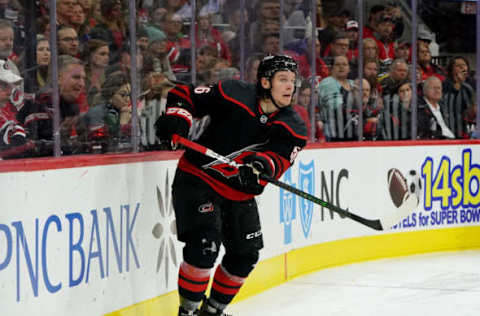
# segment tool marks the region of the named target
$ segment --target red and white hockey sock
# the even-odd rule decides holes
[[[179,293],[181,301],[181,306],[187,310],[196,310],[200,304],[203,298],[209,282],[210,278],[210,269],[204,269],[193,266],[184,261],[180,266],[179,272],[178,285]]]
[[[238,293],[246,278],[242,277],[235,276],[229,273],[223,266],[224,265],[219,265],[217,268],[215,273],[211,291],[209,300],[212,305],[217,305],[216,308],[223,310],[233,299],[237,293]]]

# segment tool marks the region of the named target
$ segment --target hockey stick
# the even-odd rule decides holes
[[[386,230],[399,223],[403,219],[407,217],[415,208],[418,203],[418,199],[414,195],[410,195],[404,202],[400,208],[392,216],[382,219],[368,219],[347,211],[321,199],[278,180],[260,173],[260,177],[264,180],[301,197],[331,210],[342,216],[347,217],[357,222],[376,230]],[[172,138],[173,143],[182,145],[186,147],[227,164],[236,168],[240,167],[241,165],[227,157],[221,155],[201,145],[178,135],[174,134]]]
[[[25,144],[10,148],[0,151],[0,159],[9,157],[15,155],[20,154],[35,147],[35,143],[33,141],[29,141],[25,143]]]

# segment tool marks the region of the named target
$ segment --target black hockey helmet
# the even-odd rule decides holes
[[[287,55],[271,55],[263,58],[258,67],[257,76],[257,81],[260,81],[262,77],[269,79],[271,79],[276,72],[286,70],[291,71],[298,75],[298,67],[296,61],[291,57]]]
[[[257,96],[260,98],[271,98],[270,89],[264,89],[261,84],[261,78],[265,77],[269,80],[271,80],[276,72],[281,71],[290,71],[294,73],[298,79],[298,66],[296,61],[291,57],[287,55],[270,55],[263,58],[258,67],[257,74],[257,82],[256,86]],[[295,89],[297,88],[299,79],[295,85]],[[273,103],[276,104],[272,99]]]

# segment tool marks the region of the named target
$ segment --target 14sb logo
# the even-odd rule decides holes
[[[465,149],[462,153],[462,164],[452,166],[449,156],[443,156],[435,173],[434,170],[434,164],[432,157],[427,157],[422,166],[422,175],[425,184],[424,197],[424,205],[426,210],[431,210],[433,201],[439,201],[442,209],[447,209],[452,206],[455,209],[461,206],[465,208],[470,207],[478,207],[480,204],[480,166],[477,164],[472,164],[472,153],[471,149]]]

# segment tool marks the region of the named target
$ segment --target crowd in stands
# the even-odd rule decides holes
[[[411,38],[405,32],[405,18],[398,4],[389,3],[368,7],[366,25],[359,25],[356,15],[343,7],[332,10],[331,0],[316,0],[316,31],[312,33],[312,0],[283,0],[283,12],[279,0],[246,0],[244,12],[240,11],[240,0],[197,0],[194,15],[189,0],[154,0],[136,1],[136,34],[129,34],[129,5],[127,0],[56,0],[56,32],[58,80],[52,81],[52,60],[50,36],[49,0],[34,0],[33,11],[24,9],[24,3],[17,0],[0,0],[0,158],[53,155],[54,139],[60,137],[62,154],[120,152],[132,150],[132,137],[138,137],[141,150],[162,149],[155,138],[154,123],[164,109],[166,93],[175,81],[207,85],[223,80],[243,78],[246,82],[255,83],[258,64],[265,55],[283,53],[292,56],[299,64],[300,85],[297,89],[294,107],[306,123],[310,141],[317,142],[372,140],[411,140],[412,123],[417,125],[417,139],[470,139],[475,128],[477,106],[475,100],[475,77],[466,57],[453,56],[444,68],[433,62],[431,48],[432,34],[418,32],[416,65],[412,64]],[[132,70],[137,73],[139,93],[136,106],[132,108],[130,79]],[[417,122],[411,122],[412,100],[413,90],[417,91]],[[131,40],[136,42],[136,69],[131,68]],[[34,37],[25,32],[26,21],[34,17]],[[58,87],[59,114],[54,109],[53,87]],[[208,119],[196,123],[192,134],[198,134]],[[192,21],[194,21],[195,43],[190,36]],[[417,73],[417,82],[410,82],[413,70]],[[137,118],[138,129],[132,129],[133,118]],[[358,52],[360,41],[364,50]],[[363,39],[359,36],[362,27]]]

